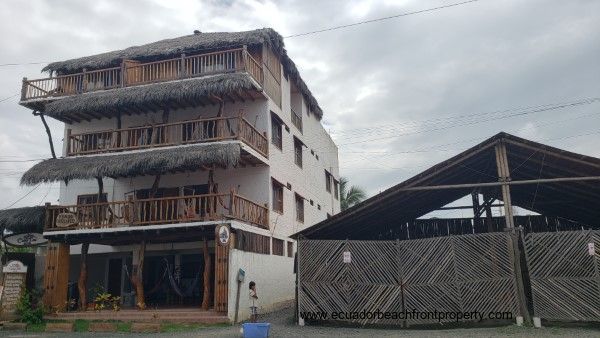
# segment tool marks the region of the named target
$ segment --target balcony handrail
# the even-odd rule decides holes
[[[268,158],[268,144],[266,136],[249,123],[244,117],[215,117],[149,125],[116,129],[111,129],[73,134],[67,129],[67,156],[82,155],[116,152],[128,150],[170,146],[173,145],[221,141],[235,139],[239,139],[264,156]]]
[[[262,86],[263,82],[263,71],[260,63],[255,60],[245,47],[227,50],[186,56],[184,53],[181,57],[127,65],[124,60],[121,66],[93,70],[76,73],[29,80],[24,77],[21,99],[23,101],[30,99],[65,96],[103,89],[111,89],[119,87],[126,87],[146,84],[150,82],[162,82],[207,75],[215,73],[225,73],[235,71],[245,71]],[[234,68],[214,69],[209,72],[190,73],[185,71],[187,66],[194,67],[202,66],[211,68],[219,64],[192,63],[196,60],[219,55],[227,55],[233,53],[240,53],[239,58],[235,57],[229,60]],[[158,69],[150,70],[150,78],[142,81],[138,79],[142,74],[128,74],[128,71],[143,70],[151,66],[161,65],[159,64],[170,65],[167,73],[174,76],[167,76]],[[86,81],[91,76],[98,76],[98,82],[104,85],[87,88]]]
[[[268,229],[268,208],[239,195],[233,191],[229,193],[219,193],[195,195],[140,199],[130,198],[129,200],[70,205],[47,205],[46,210],[46,218],[45,231],[106,227],[113,228],[118,227],[178,223],[183,222],[215,220],[226,218],[238,219]],[[58,216],[63,213],[72,214],[76,222],[72,225],[59,226],[57,220]]]

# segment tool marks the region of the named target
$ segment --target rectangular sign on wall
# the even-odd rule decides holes
[[[347,251],[343,252],[343,263],[351,263],[352,258],[351,257],[351,252]]]

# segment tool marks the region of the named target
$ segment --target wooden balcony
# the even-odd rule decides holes
[[[96,131],[86,133],[72,134],[71,130],[67,130],[67,156],[83,155],[119,152],[124,151],[198,143],[223,141],[228,140],[240,140],[265,157],[268,157],[268,140],[265,134],[260,132],[244,118],[240,116],[236,117],[209,118],[162,124],[111,130]]]
[[[240,72],[247,72],[259,85],[263,86],[263,69],[261,64],[249,54],[245,48],[189,56],[183,54],[178,58],[145,63],[130,60],[126,60],[118,67],[83,72],[33,80],[23,79],[21,101],[52,98],[132,86],[218,74]]]
[[[119,201],[67,206],[47,206],[46,211],[45,231],[103,228],[112,228],[166,224],[172,224],[229,219],[234,219],[249,223],[261,228],[268,228],[268,207],[259,204],[232,192],[228,194],[212,194],[146,199],[131,199],[124,201]]]

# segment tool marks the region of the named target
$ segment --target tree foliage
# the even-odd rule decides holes
[[[366,193],[362,187],[349,185],[348,179],[344,177],[340,177],[340,195],[341,211],[345,210],[363,201],[366,197]]]

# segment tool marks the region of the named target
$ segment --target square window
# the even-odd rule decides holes
[[[284,185],[273,179],[272,180],[272,205],[273,211],[280,212],[278,213],[283,213],[283,193]]]
[[[271,125],[272,131],[271,129],[272,144],[274,145],[281,150],[282,148],[282,126],[283,124],[280,118],[272,112],[271,113]]]
[[[326,169],[325,172],[325,176],[326,186],[326,190],[327,192],[331,192],[332,190],[332,176]]]
[[[298,194],[295,194],[296,215],[296,220],[303,223],[304,221],[304,198]]]
[[[301,168],[302,168],[303,158],[303,144],[298,138],[294,137],[294,147],[295,163]]]

